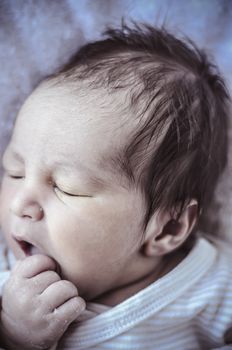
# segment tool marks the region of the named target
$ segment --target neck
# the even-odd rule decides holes
[[[93,302],[109,306],[115,306],[120,303],[124,301],[130,297],[134,295],[159,279],[168,273],[178,265],[184,258],[188,253],[181,251],[177,255],[177,252],[163,257],[161,260],[160,264],[149,273],[138,280],[134,281],[129,284],[121,286],[119,288],[109,291],[105,293],[93,300]]]

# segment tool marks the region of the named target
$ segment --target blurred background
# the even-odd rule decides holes
[[[133,20],[158,25],[165,24],[167,28],[179,36],[187,35],[208,52],[219,66],[228,84],[230,91],[232,91],[232,0],[92,0],[0,0],[0,156],[4,149],[11,132],[13,123],[21,104],[40,80],[67,60],[72,53],[76,51],[78,47],[88,41],[94,40],[100,37],[106,26],[112,25],[118,27],[123,17],[127,21]],[[230,153],[228,167],[219,185],[215,203],[210,203],[208,218],[205,222],[205,229],[213,233],[222,235],[232,242],[232,132],[232,125],[230,129]]]

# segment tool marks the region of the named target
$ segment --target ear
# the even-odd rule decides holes
[[[143,253],[147,256],[161,256],[169,253],[178,248],[187,239],[193,228],[196,222],[197,216],[197,209],[198,205],[196,200],[191,200],[190,202],[181,215],[177,220],[173,219],[168,212],[161,212],[155,213],[149,222],[145,231],[145,238],[142,249],[143,249]]]

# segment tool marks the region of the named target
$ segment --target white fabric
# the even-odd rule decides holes
[[[232,346],[225,346],[223,339],[224,332],[232,326],[232,250],[221,245],[217,247],[210,243],[205,238],[200,238],[195,246],[185,259],[174,269],[169,273],[140,292],[113,308],[92,303],[88,303],[86,312],[75,322],[69,328],[59,343],[56,349],[74,349],[78,350],[85,349],[102,349],[159,350],[171,349],[186,350],[209,349],[232,349]]]
[[[113,308],[109,308],[104,313],[99,310],[100,314],[86,321],[71,325],[69,329],[58,346],[58,349],[134,349],[174,349],[183,350],[212,349],[223,345],[223,334],[232,324],[232,272],[231,267],[232,259],[223,248],[217,249],[204,239],[200,239],[189,255],[171,272],[134,296]]]

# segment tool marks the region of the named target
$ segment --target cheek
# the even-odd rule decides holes
[[[7,179],[3,179],[0,195],[0,217],[1,225],[9,220],[10,210],[10,204],[13,198],[14,194],[14,190],[13,186],[10,186],[9,182]]]
[[[1,231],[7,242],[10,247],[13,250],[14,254],[16,250],[15,243],[12,239],[11,234],[11,215],[10,206],[11,202],[13,199],[15,191],[13,187],[9,183],[8,179],[3,179],[0,195],[0,221]]]
[[[84,203],[77,210],[73,211],[67,210],[63,212],[62,216],[59,215],[55,225],[50,228],[50,232],[54,232],[53,246],[55,246],[57,251],[61,246],[63,254],[68,256],[74,259],[85,258],[87,253],[89,259],[94,260],[104,256],[110,258],[115,259],[114,255],[119,259],[133,251],[137,245],[141,235],[139,228],[138,215],[135,216],[135,212],[124,205],[118,206],[100,204],[96,202]]]

